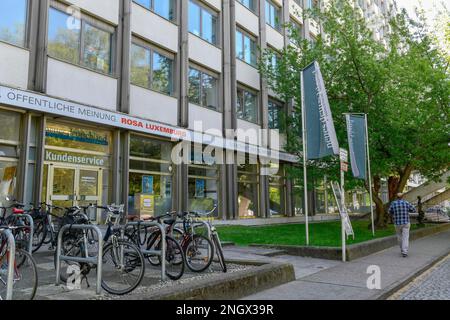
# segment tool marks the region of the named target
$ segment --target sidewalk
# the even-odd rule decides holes
[[[410,245],[410,252],[407,258],[401,257],[397,246],[385,250],[369,256],[346,263],[336,261],[331,263],[320,259],[304,258],[283,256],[275,257],[265,257],[265,260],[269,259],[282,260],[293,263],[296,271],[296,280],[292,282],[245,297],[244,299],[261,300],[267,299],[304,300],[333,300],[337,299],[354,300],[363,300],[376,299],[382,297],[401,284],[410,277],[425,269],[438,259],[450,253],[450,231],[440,233],[414,241]],[[372,265],[379,266],[381,271],[381,289],[368,289],[366,284],[369,276],[366,269]],[[226,248],[226,258],[237,259],[239,254],[236,250],[242,250],[242,258],[251,258],[249,254],[244,254],[244,248]],[[322,267],[322,271],[313,267]]]

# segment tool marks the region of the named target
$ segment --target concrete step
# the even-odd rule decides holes
[[[257,255],[265,256],[270,257],[278,256],[282,255],[286,255],[288,253],[284,250],[274,249],[270,249],[260,252],[258,252]]]

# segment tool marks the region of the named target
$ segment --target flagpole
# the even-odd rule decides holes
[[[367,114],[365,114],[365,118],[366,136],[366,148],[367,152],[368,170],[369,187],[370,205],[371,214],[372,232],[373,236],[375,236],[374,216],[372,198],[372,185],[371,172],[369,146],[368,129],[368,125]]]
[[[302,127],[302,134],[303,156],[303,163],[304,185],[304,199],[305,221],[306,245],[309,245],[309,231],[308,210],[307,187],[307,169],[306,165],[307,161],[306,159],[307,155],[306,129],[305,105],[304,91],[304,87],[303,70],[301,73],[301,93]]]

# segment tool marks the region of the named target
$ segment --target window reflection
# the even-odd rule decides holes
[[[48,53],[52,56],[75,64],[79,64],[88,68],[105,73],[112,73],[112,33],[95,26],[83,20],[79,20],[61,11],[54,8],[49,8],[48,39]]]
[[[0,0],[0,40],[8,42],[17,45],[21,46],[25,46],[26,30],[27,12],[28,0]]]

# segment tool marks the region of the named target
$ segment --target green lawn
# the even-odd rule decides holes
[[[233,242],[237,245],[260,244],[295,245],[305,245],[305,224],[286,224],[284,225],[258,226],[217,226],[221,241],[229,241]],[[337,247],[341,245],[341,224],[339,220],[335,222],[330,222],[312,223],[309,225],[310,235],[310,245],[317,246],[328,246]],[[350,236],[347,242],[349,244],[362,242],[373,239],[372,233],[368,226],[370,222],[365,220],[351,221],[355,234],[355,240]],[[395,229],[392,224],[385,230],[378,230],[375,234],[375,238],[390,236],[395,234]],[[411,231],[420,228],[415,224],[411,224]]]

